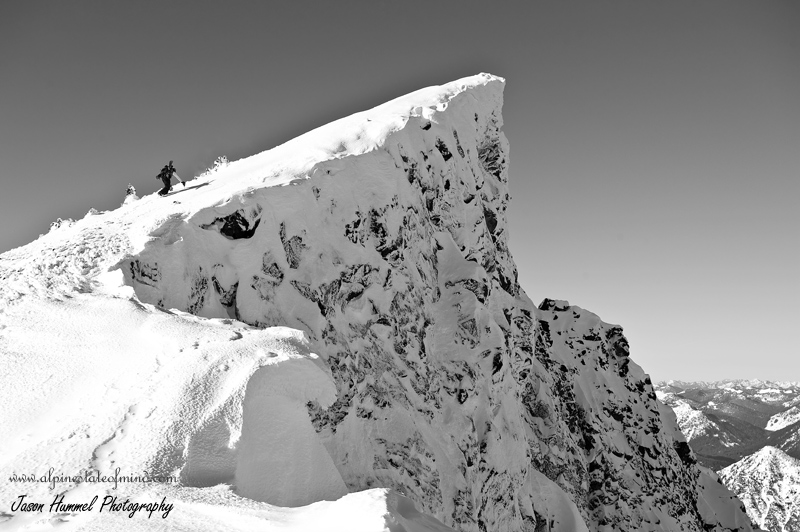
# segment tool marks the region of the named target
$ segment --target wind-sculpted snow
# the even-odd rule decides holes
[[[538,309],[519,286],[507,239],[509,153],[501,116],[503,80],[487,74],[418,92],[323,127],[275,149],[229,165],[165,199],[148,196],[106,216],[103,245],[122,242],[90,271],[113,271],[85,288],[118,295],[120,280],[144,303],[218,320],[235,318],[255,328],[283,326],[302,331],[336,388],[332,397],[321,382],[314,397],[281,393],[280,410],[269,414],[277,423],[289,415],[309,445],[298,445],[325,474],[324,490],[309,497],[335,497],[343,489],[389,488],[404,494],[425,513],[458,530],[572,531],[577,530],[750,530],[749,521],[732,495],[699,469],[671,411],[658,402],[648,376],[632,361],[622,329],[563,301],[545,300]],[[259,470],[288,479],[278,459],[270,461],[258,453],[274,436],[255,413],[267,409],[278,374],[262,382],[256,370],[238,407],[245,411],[239,442],[210,473],[192,475],[192,463],[174,461],[198,486],[235,481],[240,494],[265,501],[279,491],[258,485]],[[8,300],[50,289],[34,282],[19,284]],[[92,232],[97,226],[82,220],[68,230]],[[405,502],[394,505],[400,516],[409,507]],[[209,433],[218,434],[221,425],[210,422]]]
[[[5,512],[21,493],[38,502],[62,494],[67,502],[88,502],[93,496],[120,495],[144,498],[149,483],[83,484],[74,477],[148,476],[189,487],[203,487],[235,482],[235,493],[260,501],[296,507],[323,499],[334,500],[348,493],[329,456],[316,438],[304,404],[311,399],[326,407],[335,400],[335,386],[320,358],[308,351],[308,342],[300,331],[279,327],[261,330],[229,320],[209,320],[179,313],[163,312],[131,300],[76,293],[60,302],[26,298],[4,310],[1,349],[4,363],[0,369],[0,446],[0,498]],[[54,484],[5,482],[15,475],[44,475],[52,466],[56,475],[70,477]],[[35,515],[23,514],[12,520],[10,529],[24,529]],[[280,484],[262,482],[266,478],[284,480],[286,468],[291,468],[290,489],[280,489]],[[53,524],[65,516],[52,515]],[[248,479],[258,476],[257,487]],[[259,446],[269,442],[268,452]]]

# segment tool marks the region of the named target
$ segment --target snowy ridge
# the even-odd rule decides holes
[[[146,468],[155,474],[178,476],[180,487],[125,487],[134,496],[169,494],[179,503],[177,522],[206,530],[223,521],[230,529],[271,526],[282,519],[300,531],[321,507],[340,517],[345,506],[371,523],[361,528],[335,519],[325,528],[457,530],[751,530],[749,520],[731,494],[697,465],[671,411],[658,402],[648,377],[630,358],[622,329],[564,301],[545,300],[537,309],[519,287],[506,236],[508,144],[502,132],[502,78],[485,74],[430,88],[319,128],[277,148],[231,164],[164,199],[151,194],[109,213],[94,214],[2,256],[0,266],[4,356],[16,363],[3,369],[2,383],[22,372],[28,380],[3,393],[1,428],[6,430],[4,476],[50,461],[56,447],[64,469]],[[99,384],[91,396],[65,374],[41,401],[25,392],[50,379],[61,362],[75,363],[87,354],[98,369],[89,373]],[[85,515],[64,517],[90,529],[116,525]],[[63,397],[88,406],[57,416]],[[66,493],[78,498],[88,486],[67,486]],[[39,373],[24,368],[33,357],[41,357]],[[97,327],[99,317],[113,318],[114,328]],[[12,515],[12,525],[27,526],[27,516]],[[240,519],[229,519],[238,508],[249,508]],[[12,500],[11,492],[1,492],[0,505]],[[193,521],[192,511],[214,517]],[[69,323],[75,332],[69,334],[56,324]],[[306,506],[291,512],[274,506]],[[37,340],[35,330],[53,331]],[[55,354],[46,345],[65,346]]]
[[[710,420],[701,412],[693,408],[685,401],[678,400],[670,404],[677,417],[678,423],[686,438],[689,442],[698,437],[711,434],[717,434],[720,429],[718,425]]]
[[[784,402],[784,406],[788,408],[795,406],[800,405],[800,395],[798,395],[798,396],[791,400]]]
[[[777,448],[768,446],[720,471],[720,476],[726,485],[735,492],[743,502],[750,516],[762,529],[774,532],[800,532],[800,460],[792,458]]]
[[[792,406],[791,408],[783,412],[773,415],[769,420],[765,429],[771,431],[776,431],[799,422],[800,422],[800,407],[796,406]]]

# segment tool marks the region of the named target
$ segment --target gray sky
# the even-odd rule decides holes
[[[157,191],[156,173],[171,158],[184,178],[201,173],[219,154],[235,159],[263,151],[320,125],[412,91],[484,71],[506,77],[505,130],[511,145],[511,246],[525,291],[537,303],[545,297],[566,299],[624,327],[634,358],[655,379],[761,378],[800,381],[800,279],[800,2],[723,0],[495,2],[79,2],[37,2],[6,0],[0,6],[0,252],[33,241],[55,218],[81,217],[92,207],[102,210],[118,207],[129,181],[142,193]]]

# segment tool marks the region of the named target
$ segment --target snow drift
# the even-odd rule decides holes
[[[557,530],[751,530],[749,520],[733,496],[697,466],[672,413],[657,401],[649,379],[631,359],[621,328],[567,302],[547,300],[537,309],[521,289],[507,243],[508,143],[502,131],[503,79],[484,74],[420,91],[322,127],[274,149],[220,168],[164,199],[151,195],[55,230],[29,245],[2,255],[3,344],[2,394],[3,476],[55,462],[61,470],[139,470],[179,478],[175,485],[126,485],[119,490],[140,497],[167,495],[177,501],[174,523],[205,529],[284,526],[328,530]],[[36,518],[8,510],[18,486],[2,484],[0,506],[15,527]],[[83,514],[57,517],[87,527],[111,526],[112,517]],[[66,484],[58,488],[76,498],[92,486]]]

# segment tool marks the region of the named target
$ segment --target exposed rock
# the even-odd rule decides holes
[[[215,229],[226,238],[234,240],[241,239],[248,239],[253,236],[260,222],[261,207],[257,205],[247,215],[242,209],[226,216],[215,218],[212,222],[200,225],[204,229]]]

